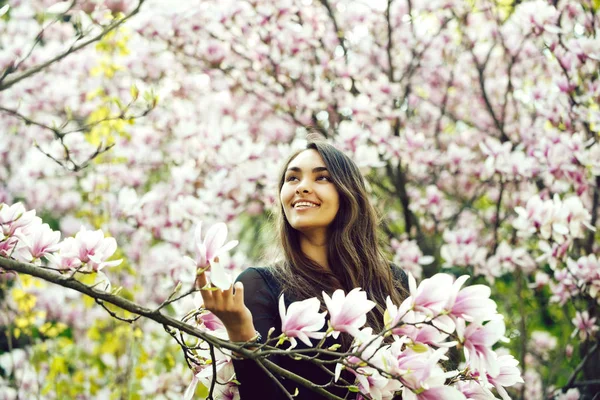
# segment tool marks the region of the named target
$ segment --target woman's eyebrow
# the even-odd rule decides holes
[[[315,173],[324,171],[328,171],[326,167],[315,167],[317,168],[313,168],[312,172]],[[301,169],[298,167],[291,167],[287,169],[287,171],[300,172],[301,172]]]

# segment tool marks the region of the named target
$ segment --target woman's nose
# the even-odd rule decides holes
[[[305,182],[306,181],[302,181],[297,185],[296,189],[296,193],[310,193],[311,190],[310,185]]]

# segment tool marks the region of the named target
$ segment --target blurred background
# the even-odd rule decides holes
[[[267,264],[275,249],[271,230],[280,170],[289,153],[303,146],[311,130],[352,157],[367,178],[389,259],[420,280],[440,271],[471,276],[468,284],[489,284],[508,328],[505,349],[518,359],[526,383],[511,389],[513,399],[592,398],[599,389],[598,314],[600,267],[597,229],[600,188],[600,2],[596,0],[525,1],[495,0],[85,0],[61,2],[50,0],[0,0],[0,203],[22,203],[67,238],[83,225],[116,238],[121,265],[103,271],[123,296],[148,307],[158,306],[180,282],[189,283],[189,273],[182,257],[193,253],[193,229],[196,223],[227,222],[230,238],[241,242],[225,262],[234,277],[246,267]],[[0,399],[180,398],[192,377],[177,343],[156,323],[140,320],[132,324],[118,321],[87,297],[24,275],[0,274]],[[190,298],[168,307],[172,316],[182,316],[195,306]]]

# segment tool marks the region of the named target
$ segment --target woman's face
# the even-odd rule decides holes
[[[334,219],[339,209],[339,195],[337,189],[331,180],[330,175],[320,154],[316,150],[310,149],[298,154],[288,165],[284,178],[284,182],[280,192],[280,198],[287,221],[293,228],[305,233],[326,229]]]

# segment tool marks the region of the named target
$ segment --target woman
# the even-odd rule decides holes
[[[234,287],[227,291],[202,291],[205,307],[217,315],[225,325],[231,341],[240,342],[250,341],[259,335],[266,339],[270,327],[276,328],[272,337],[280,334],[281,322],[278,310],[278,298],[285,292],[286,306],[295,301],[313,297],[322,298],[322,292],[331,293],[340,288],[347,292],[360,286],[377,305],[368,315],[367,325],[379,332],[383,327],[383,316],[385,309],[385,299],[389,294],[394,304],[400,304],[406,294],[406,274],[386,261],[379,247],[376,232],[377,221],[375,212],[369,201],[362,175],[354,162],[334,147],[324,142],[309,142],[305,149],[292,155],[285,165],[279,184],[280,217],[279,235],[285,261],[271,268],[249,268],[240,274]],[[235,360],[234,365],[242,399],[264,398],[269,399],[285,398],[284,394],[253,360]],[[268,359],[316,384],[325,385],[331,381],[331,374],[308,361],[295,361],[288,357],[279,356]],[[280,379],[290,394],[299,388],[297,399],[319,399],[317,394],[289,380]],[[344,398],[348,390],[342,388],[328,387],[329,391]],[[346,349],[352,338],[341,336],[341,345]],[[202,274],[198,282],[201,288],[207,282]],[[328,338],[326,345],[334,344],[333,338]]]

